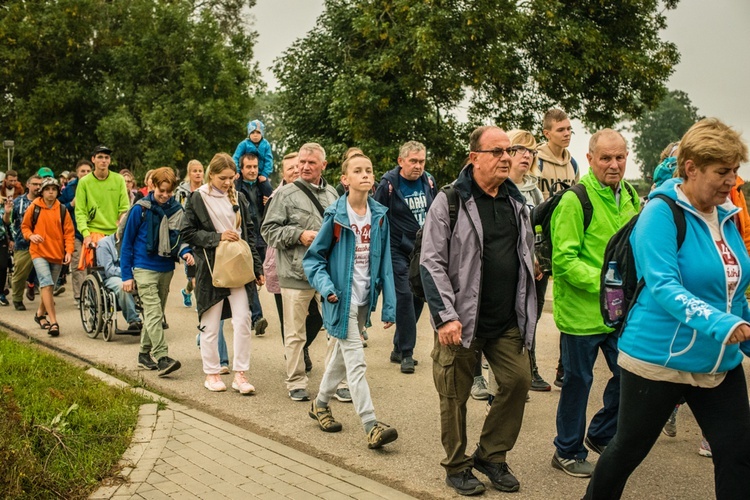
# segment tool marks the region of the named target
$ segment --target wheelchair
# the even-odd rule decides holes
[[[138,330],[121,329],[117,327],[119,306],[117,294],[107,289],[104,284],[103,269],[95,266],[88,269],[88,274],[82,284],[80,299],[80,315],[83,327],[89,338],[95,339],[101,333],[105,342],[111,341],[115,335],[124,335],[139,336],[142,331]],[[136,291],[134,295],[137,311],[142,314],[142,306]]]

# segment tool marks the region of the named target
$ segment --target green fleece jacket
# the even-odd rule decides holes
[[[576,335],[590,335],[612,332],[611,328],[605,326],[601,317],[599,301],[600,276],[605,248],[611,236],[629,221],[640,209],[640,199],[634,199],[621,180],[620,202],[618,207],[612,188],[602,186],[591,171],[579,181],[585,186],[593,208],[591,223],[584,234],[582,206],[574,192],[564,194],[551,218],[552,262],[553,276],[554,318],[556,325],[561,332]]]

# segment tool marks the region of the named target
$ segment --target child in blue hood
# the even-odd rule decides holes
[[[237,147],[233,156],[233,158],[239,175],[240,167],[239,161],[242,156],[248,153],[252,153],[258,156],[259,160],[259,174],[258,181],[261,183],[265,182],[270,176],[273,170],[273,156],[270,143],[264,138],[265,132],[265,125],[259,120],[252,120],[247,124],[248,138],[240,142]]]

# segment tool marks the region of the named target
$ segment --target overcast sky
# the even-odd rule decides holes
[[[667,85],[671,89],[686,91],[702,116],[715,116],[740,130],[746,140],[750,140],[750,100],[747,89],[750,82],[750,66],[747,62],[750,49],[750,3],[746,0],[681,0],[677,9],[668,13],[668,27],[661,36],[676,44],[681,55],[681,60]],[[315,28],[316,19],[323,11],[323,0],[258,0],[252,14],[259,37],[254,53],[264,72],[265,79],[271,89],[275,88],[276,82],[269,68],[277,57],[298,38]],[[573,122],[576,133],[571,143],[570,149],[585,173],[588,167],[585,157],[589,137],[581,124]],[[639,177],[639,169],[631,157],[628,164],[627,178]],[[750,179],[750,165],[743,165],[741,173],[745,179]]]

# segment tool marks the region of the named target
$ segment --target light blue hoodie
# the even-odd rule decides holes
[[[355,237],[350,225],[347,209],[348,193],[331,204],[325,211],[322,225],[315,239],[303,258],[304,271],[310,283],[322,296],[324,324],[329,335],[342,339],[347,337],[348,316],[351,300],[351,292],[355,253]],[[381,314],[382,322],[395,322],[395,289],[391,256],[389,228],[388,220],[385,215],[388,209],[368,196],[368,203],[371,215],[370,266],[370,313],[376,308],[379,292],[383,290],[383,303]],[[339,300],[335,303],[328,302],[327,297],[331,294],[336,294]],[[371,326],[369,312],[365,326]],[[336,232],[340,233],[338,241],[334,241]]]
[[[619,349],[633,358],[656,365],[691,373],[719,373],[733,369],[742,362],[743,354],[750,355],[750,342],[728,345],[727,341],[736,325],[750,320],[750,313],[744,293],[750,283],[750,259],[741,236],[731,218],[740,210],[729,202],[717,207],[721,233],[725,242],[736,256],[740,270],[740,278],[733,294],[728,293],[724,262],[711,236],[709,227],[693,206],[678,197],[676,187],[683,179],[670,179],[650,194],[651,200],[644,209],[630,238],[639,278],[645,278],[646,286],[631,309],[619,343]],[[683,245],[677,250],[677,233],[672,212],[664,200],[654,199],[655,194],[663,194],[673,199],[684,210],[686,221],[686,235]]]

